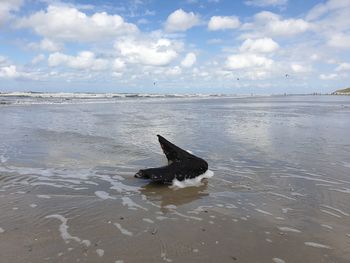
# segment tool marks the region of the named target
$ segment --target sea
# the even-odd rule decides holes
[[[291,96],[211,95],[166,95],[142,94],[2,93],[0,100],[0,263],[81,262],[260,262],[290,263],[295,262],[350,262],[350,96],[329,96],[295,95]],[[209,176],[195,182],[165,185],[153,184],[147,180],[133,178],[139,169],[166,165],[167,161],[157,140],[158,133],[178,146],[206,160],[209,165]]]

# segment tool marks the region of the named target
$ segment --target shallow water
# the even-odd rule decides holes
[[[43,98],[20,104],[21,98],[11,99],[9,103],[0,105],[0,246],[1,262],[235,262],[350,262],[350,97],[326,96],[288,96],[283,97],[218,98],[106,98],[102,101],[84,101],[47,104]],[[178,145],[207,160],[214,176],[197,187],[177,188],[150,184],[146,181],[132,178],[140,168],[159,166],[167,162],[158,144],[156,134],[161,134]]]

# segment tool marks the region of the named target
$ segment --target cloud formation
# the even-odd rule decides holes
[[[192,52],[188,53],[187,53],[185,57],[181,62],[181,65],[186,68],[189,68],[193,66],[196,62],[196,55]]]
[[[11,18],[13,12],[14,12],[18,11],[23,2],[23,0],[1,0],[0,3],[0,26],[4,24],[7,20]]]
[[[90,16],[82,12],[75,8],[67,6],[57,6],[49,5],[46,11],[39,11],[28,17],[20,19],[17,23],[17,27],[22,28],[30,28],[37,34],[45,38],[71,42],[78,41],[97,42],[111,39],[117,36],[128,34],[133,34],[139,31],[138,30],[137,26],[133,24],[125,22],[121,16],[117,15],[108,15],[106,12],[96,13]]]
[[[288,2],[288,0],[249,0],[245,1],[245,4],[251,6],[265,7],[270,6],[283,6],[287,4]]]
[[[200,20],[199,15],[196,14],[192,12],[188,12],[188,13],[181,9],[178,9],[169,15],[166,21],[165,26],[165,30],[169,32],[178,32],[185,31],[199,24]]]
[[[141,39],[131,38],[125,38],[117,41],[114,46],[120,55],[124,57],[126,61],[130,63],[146,65],[151,66],[165,66],[169,65],[172,61],[178,57],[178,47],[175,43],[170,40],[165,38],[155,39],[149,39],[145,38]]]
[[[241,51],[246,52],[268,53],[270,53],[276,51],[279,47],[278,43],[277,43],[270,38],[259,38],[261,39],[257,39],[251,40],[253,39],[248,39],[244,41],[240,48]]]
[[[76,56],[72,56],[68,55],[58,52],[51,54],[48,59],[48,63],[50,67],[67,66],[67,67],[79,70],[84,70],[101,71],[106,69],[108,65],[108,64],[107,60],[99,58],[96,58],[95,54],[93,52],[89,51],[82,51]]]
[[[232,16],[212,16],[208,24],[208,29],[211,31],[223,30],[230,29],[234,29],[239,27],[240,26],[240,22],[238,17]]]
[[[254,54],[248,54],[250,53],[246,54],[242,54],[232,55],[228,57],[227,56],[226,64],[227,68],[233,70],[237,69],[258,68],[262,68],[267,69],[271,68],[272,64],[273,64],[273,60],[270,59],[263,56],[258,55]]]

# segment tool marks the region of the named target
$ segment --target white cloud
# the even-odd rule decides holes
[[[7,61],[7,59],[5,57],[1,56],[0,57],[0,66],[6,63]]]
[[[181,61],[181,65],[186,68],[189,68],[193,66],[196,62],[196,55],[193,53],[191,52],[187,54],[185,58]]]
[[[269,68],[273,65],[273,60],[270,59],[265,57],[253,54],[239,54],[235,55],[232,55],[227,58],[226,63],[227,68],[234,70],[237,69],[253,68],[257,67],[262,68]]]
[[[37,49],[46,51],[53,52],[59,51],[63,49],[63,44],[59,42],[50,40],[50,39],[45,38],[38,42],[39,43],[33,42],[28,44],[28,47],[32,49]]]
[[[12,12],[18,11],[23,1],[21,0],[1,0],[0,3],[0,26],[4,23],[10,18],[11,18]]]
[[[182,69],[180,67],[176,66],[175,67],[167,69],[165,72],[166,75],[171,76],[177,76],[181,74],[182,73]]]
[[[119,72],[124,70],[126,66],[124,61],[122,59],[118,58],[116,58],[113,63],[113,70],[117,72]]]
[[[349,8],[350,4],[349,0],[330,0],[325,3],[322,3],[318,4],[311,9],[308,13],[306,17],[307,20],[314,20],[319,18],[329,12],[334,10],[346,8]]]
[[[40,42],[40,47],[41,49],[46,51],[53,52],[61,50],[63,47],[63,45],[61,43],[55,42],[49,39],[45,38]]]
[[[302,19],[296,19],[292,18],[288,19],[283,19],[278,15],[274,13],[266,11],[261,11],[263,12],[257,13],[254,17],[253,23],[246,23],[241,27],[245,30],[249,30],[253,31],[253,37],[270,36],[293,36],[307,31],[312,29],[312,25],[306,21]]]
[[[321,80],[333,80],[338,78],[338,74],[332,73],[330,74],[320,74],[319,76]]]
[[[308,12],[306,19],[310,21],[314,24],[315,32],[324,39],[323,42],[327,43],[328,47],[339,49],[350,49],[350,25],[349,21],[350,13],[350,0],[330,0],[323,3],[317,5]]]
[[[147,65],[152,66],[167,66],[178,56],[177,47],[171,40],[165,38],[161,38],[157,40],[147,39],[141,39],[137,40],[133,38],[125,38],[117,41],[114,46],[117,51],[128,61],[132,63]]]
[[[276,51],[279,47],[278,43],[277,43],[270,38],[260,38],[262,39],[258,39],[252,40],[253,39],[248,39],[244,41],[240,48],[241,51],[246,52],[253,52],[270,53]]]
[[[165,30],[169,32],[172,32],[185,31],[199,24],[200,20],[199,15],[195,14],[192,12],[188,13],[181,9],[178,9],[169,15],[165,24]]]
[[[334,47],[339,48],[350,49],[350,35],[342,33],[333,33],[335,34],[331,34],[330,38],[328,41],[328,45]]]
[[[221,30],[230,29],[234,29],[239,27],[240,23],[238,17],[232,16],[212,16],[208,24],[208,29],[211,31]]]
[[[45,60],[45,55],[41,54],[40,54],[36,56],[32,59],[31,63],[35,65],[36,64],[40,63],[41,61]]]
[[[246,5],[255,6],[263,7],[270,6],[283,6],[287,4],[288,2],[288,0],[248,0],[244,2]]]
[[[119,35],[130,34],[138,32],[138,28],[134,24],[126,23],[122,17],[118,15],[109,15],[104,12],[100,13],[96,13],[90,16],[82,12],[75,8],[66,6],[49,6],[46,11],[39,11],[29,17],[20,19],[17,24],[18,27],[23,28],[32,28],[37,34],[46,38],[65,41],[86,41],[97,42],[112,38]]]
[[[21,74],[17,71],[17,67],[14,65],[8,65],[10,66],[6,66],[0,67],[0,77],[3,78],[10,78],[10,79],[19,77],[20,75]]]
[[[74,69],[83,70],[87,70],[100,71],[106,69],[108,65],[108,61],[104,59],[96,58],[95,54],[93,52],[87,51],[82,51],[76,56],[72,56],[68,55],[58,52],[51,54],[50,55],[48,59],[48,63],[50,67],[66,66]]]
[[[350,63],[342,63],[334,70],[339,71],[345,71],[349,70],[350,72]]]
[[[307,73],[312,71],[311,67],[310,66],[306,66],[299,63],[292,63],[291,66],[292,71],[296,73]]]

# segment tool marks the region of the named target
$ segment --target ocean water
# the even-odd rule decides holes
[[[25,96],[18,94],[14,96],[0,96],[0,253],[2,262],[198,262],[350,262],[350,96],[269,96],[265,97],[183,96],[95,96],[75,97],[68,94],[59,96]],[[160,186],[132,177],[139,169],[164,165],[166,161],[155,135],[160,134],[177,145],[207,160],[213,176],[195,185]]]

